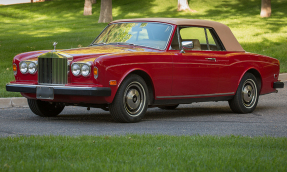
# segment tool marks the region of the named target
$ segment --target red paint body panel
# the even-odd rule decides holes
[[[228,59],[225,55],[216,54],[216,52],[208,51],[187,51],[183,54],[179,53],[174,57],[174,71],[173,94],[174,96],[185,95],[200,95],[229,92],[228,88],[230,84],[226,78],[229,78],[230,73],[228,73]],[[216,62],[208,60],[207,58],[216,58]],[[223,85],[228,89],[221,90]]]
[[[110,80],[115,80],[118,82],[118,86],[111,86],[112,91],[112,95],[108,101],[111,102],[119,86],[124,79],[127,75],[134,71],[142,71],[148,74],[153,82],[153,86],[155,95],[164,95],[166,96],[171,95],[172,77],[173,76],[172,71],[173,66],[172,63],[172,53],[156,52],[146,52],[144,53],[139,53],[135,54],[133,53],[129,54],[125,54],[121,57],[114,55],[106,56],[104,61],[100,64],[97,60],[101,60],[100,58],[96,60],[96,65],[100,66],[99,73],[104,71],[106,75],[100,76],[105,78],[103,81],[103,86],[107,87]]]

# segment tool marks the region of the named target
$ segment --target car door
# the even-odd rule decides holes
[[[178,28],[179,41],[182,46],[178,52],[173,59],[173,74],[172,95],[176,98],[188,98],[207,97],[224,95],[225,94],[224,90],[222,93],[222,85],[228,88],[228,80],[229,76],[228,67],[228,56],[224,53],[222,53],[218,50],[223,50],[223,46],[218,43],[219,42],[214,40],[209,28],[199,27],[183,26]],[[192,43],[193,44],[192,48],[188,47],[188,43]]]

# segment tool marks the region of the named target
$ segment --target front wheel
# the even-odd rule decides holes
[[[61,113],[65,106],[57,103],[52,103],[39,100],[35,99],[27,99],[28,103],[29,106],[32,112],[37,115],[43,117],[52,117],[56,116]]]
[[[258,83],[254,75],[250,73],[246,73],[243,77],[240,83],[236,93],[233,99],[229,100],[229,105],[232,111],[236,113],[250,113],[254,111],[257,105],[259,97],[259,92],[260,88],[258,88]]]
[[[132,74],[125,79],[119,88],[112,103],[109,105],[109,109],[111,114],[115,121],[120,122],[137,122],[141,120],[144,116],[147,109],[148,103],[148,90],[147,86],[145,82],[140,76],[133,74]]]

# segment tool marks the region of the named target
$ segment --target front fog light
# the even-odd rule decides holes
[[[37,70],[36,68],[36,64],[33,62],[31,62],[28,67],[28,70],[30,74],[35,74]]]
[[[81,74],[85,77],[89,75],[90,73],[90,67],[88,65],[84,64],[81,69]]]
[[[72,72],[74,76],[79,76],[81,71],[80,68],[81,67],[77,64],[73,64],[72,67]]]
[[[21,62],[20,69],[20,70],[22,74],[26,74],[28,71],[28,67],[27,63],[23,62],[22,64]]]

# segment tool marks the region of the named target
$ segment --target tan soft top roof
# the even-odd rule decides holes
[[[168,23],[176,25],[195,26],[209,27],[214,29],[218,35],[227,51],[245,51],[241,46],[229,28],[229,27],[221,23],[213,21],[194,19],[190,19],[172,18],[138,18],[134,19],[126,19],[116,20],[110,23],[127,22],[149,22],[147,21],[155,22],[159,22]]]

